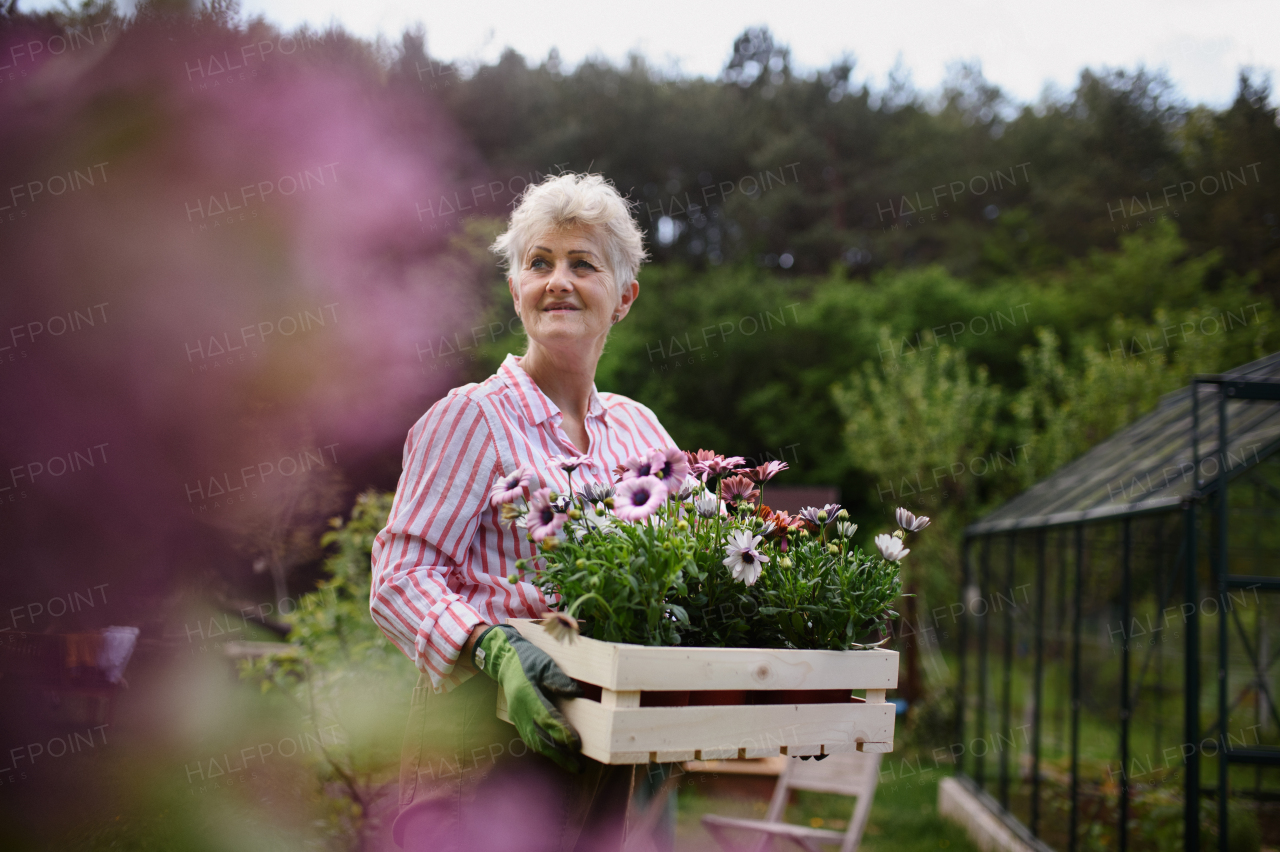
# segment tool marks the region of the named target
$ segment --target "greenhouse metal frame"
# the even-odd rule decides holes
[[[1231,820],[1273,818],[1280,795],[1280,718],[1269,631],[1280,619],[1280,352],[1221,375],[1196,377],[1191,386],[1164,397],[1158,408],[966,529],[958,656],[957,775],[960,781],[1031,847],[1044,850],[1171,848],[1195,852],[1229,834]]]

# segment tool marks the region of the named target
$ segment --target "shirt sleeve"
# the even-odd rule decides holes
[[[458,657],[474,626],[485,621],[478,610],[453,589],[459,586],[457,573],[479,525],[498,463],[495,445],[480,405],[464,396],[452,394],[436,403],[409,433],[404,454],[404,466],[386,527],[376,537],[372,552],[371,615],[382,631],[429,677],[436,690],[449,688],[470,677],[470,672],[454,672]]]

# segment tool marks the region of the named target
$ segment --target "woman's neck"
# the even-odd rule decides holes
[[[579,424],[584,421],[589,407],[596,368],[600,355],[599,350],[587,353],[576,352],[568,353],[551,350],[531,340],[527,354],[521,360],[520,365],[540,389],[559,409],[566,419]]]

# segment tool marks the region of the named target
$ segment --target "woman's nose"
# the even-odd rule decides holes
[[[548,290],[555,292],[568,292],[573,289],[572,278],[569,271],[567,262],[555,266],[547,284]]]

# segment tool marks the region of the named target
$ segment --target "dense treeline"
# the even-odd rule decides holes
[[[668,79],[637,56],[625,68],[590,62],[564,74],[554,56],[533,64],[513,52],[466,75],[430,60],[417,39],[406,37],[392,77],[442,101],[498,179],[561,167],[599,169],[635,197],[658,259],[700,264],[745,259],[771,267],[789,253],[793,272],[825,272],[838,263],[862,278],[879,269],[939,262],[955,273],[983,282],[1014,271],[1052,269],[1091,250],[1116,248],[1121,237],[1161,220],[1174,221],[1193,251],[1223,250],[1223,271],[1257,272],[1267,290],[1280,283],[1280,215],[1275,169],[1280,159],[1280,134],[1268,84],[1242,72],[1235,101],[1224,111],[1186,105],[1162,76],[1142,70],[1084,70],[1074,91],[1029,105],[1014,104],[973,67],[958,66],[940,93],[928,97],[903,85],[878,92],[854,83],[854,59],[806,76],[792,69],[788,52],[763,31],[749,31],[737,40],[722,79]],[[663,215],[673,224],[657,232]]]

